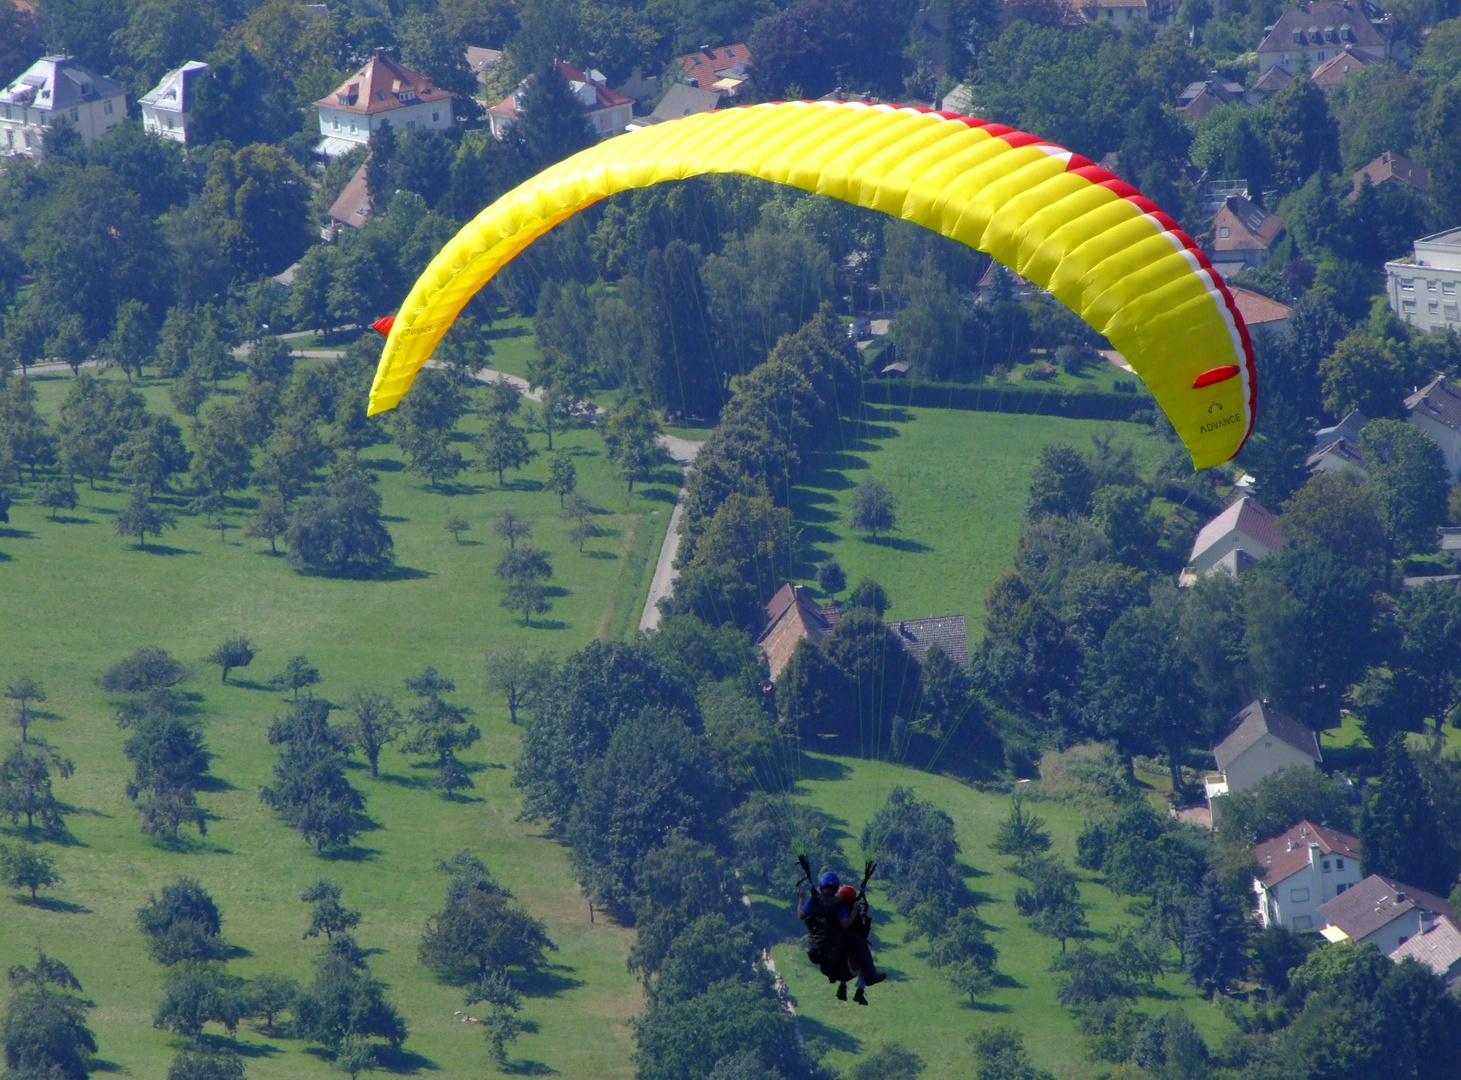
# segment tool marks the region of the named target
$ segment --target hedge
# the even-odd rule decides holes
[[[1104,391],[1080,391],[972,384],[931,382],[909,379],[868,379],[863,384],[863,400],[874,404],[913,407],[942,408],[1020,414],[1057,415],[1077,419],[1122,420],[1132,421],[1148,419],[1154,407],[1153,399],[1145,393],[1128,394]]]

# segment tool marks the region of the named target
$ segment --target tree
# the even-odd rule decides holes
[[[1349,829],[1351,814],[1347,799],[1347,787],[1343,782],[1311,767],[1291,767],[1265,776],[1249,789],[1231,794],[1229,802],[1224,805],[1217,829],[1220,838],[1248,847],[1281,834],[1294,824],[1305,820],[1344,829]]]
[[[339,885],[322,878],[318,880],[300,896],[301,901],[311,904],[311,921],[304,933],[305,938],[316,937],[323,932],[330,941],[336,933],[348,932],[359,924],[360,912],[346,909],[340,902],[342,890]]]
[[[817,582],[819,588],[835,601],[836,594],[846,589],[847,585],[846,575],[840,564],[834,559],[821,564],[818,568]]]
[[[25,817],[27,834],[32,833],[38,820],[43,831],[59,835],[64,829],[64,807],[54,795],[52,784],[52,771],[61,778],[68,778],[74,773],[74,765],[70,759],[62,758],[56,752],[21,744],[14,746],[0,765],[0,813],[8,814],[13,825]]]
[[[388,696],[371,691],[354,690],[346,707],[353,718],[342,728],[341,733],[351,747],[361,749],[370,764],[372,778],[379,778],[378,761],[382,749],[399,738],[404,728],[395,702]]]
[[[180,431],[169,417],[153,416],[133,430],[117,451],[124,478],[135,487],[146,487],[148,496],[154,496],[159,489],[166,491],[171,477],[188,469],[191,456],[183,444]]]
[[[393,561],[393,540],[381,520],[381,497],[367,482],[355,478],[344,478],[331,484],[329,498],[315,497],[304,500],[295,511],[283,536],[292,566],[342,575],[357,567],[370,572],[387,566]]]
[[[554,669],[552,657],[544,652],[531,657],[519,646],[506,646],[487,653],[485,660],[486,679],[489,687],[502,694],[509,711],[510,722],[516,726],[519,722],[518,710],[534,707],[541,699],[552,677]]]
[[[14,848],[0,844],[0,882],[11,888],[24,888],[29,890],[32,903],[37,900],[37,890],[64,883],[64,878],[55,872],[54,858],[30,845],[21,845]]]
[[[567,450],[559,450],[554,453],[549,462],[549,472],[546,486],[560,497],[560,508],[562,508],[567,495],[574,492],[576,488],[576,468]]]
[[[863,578],[849,595],[844,604],[850,609],[862,608],[873,611],[880,618],[891,605],[888,596],[882,585],[872,578]]]
[[[552,49],[552,55],[540,58],[543,66],[530,76],[518,100],[519,118],[510,129],[509,146],[525,175],[530,175],[593,144],[596,138],[584,119],[583,112],[567,83],[552,62],[560,53]]]
[[[1026,814],[1023,808],[1023,800],[1017,797],[1013,800],[1009,814],[1000,825],[991,847],[996,853],[1021,858],[1048,850],[1051,844],[1050,836],[1044,827],[1044,820],[1033,814]]]
[[[604,436],[609,459],[618,467],[620,474],[628,483],[628,491],[632,493],[634,482],[647,480],[652,471],[664,458],[664,451],[658,440],[661,434],[660,426],[642,399],[635,397],[629,399],[609,415]]]
[[[918,1055],[897,1042],[882,1043],[876,1050],[860,1058],[849,1075],[849,1080],[916,1080],[924,1071],[924,1063]]]
[[[1295,80],[1277,93],[1269,104],[1268,137],[1273,148],[1275,177],[1279,187],[1286,191],[1296,190],[1323,168],[1331,169],[1337,165],[1337,125],[1329,113],[1325,97],[1318,86],[1307,80]]]
[[[1381,525],[1385,536],[1387,561],[1409,552],[1431,552],[1436,548],[1436,528],[1445,522],[1447,468],[1440,448],[1416,426],[1397,420],[1372,420],[1361,434],[1360,448],[1379,503]],[[1390,573],[1387,562],[1386,583],[1388,588]]]
[[[233,669],[247,667],[255,657],[255,650],[247,639],[242,637],[232,637],[223,642],[206,658],[206,662],[219,666],[221,670],[221,682],[226,683],[229,672]]]
[[[32,969],[18,964],[8,969],[12,993],[0,1030],[7,1073],[14,1076],[56,1078],[60,1080],[87,1080],[91,1057],[98,1050],[94,1036],[86,1024],[86,1011],[93,1006],[76,995],[83,988],[67,966],[38,950],[36,963]]]
[[[346,778],[345,742],[327,723],[331,703],[308,697],[297,702],[289,716],[276,720],[269,732],[270,743],[281,747],[273,771],[273,782],[261,790],[260,798],[278,812],[283,819],[321,852],[347,845],[360,830],[359,815],[365,800]]]
[[[876,539],[880,533],[894,528],[896,523],[895,500],[890,489],[880,481],[870,479],[861,481],[854,490],[850,505],[852,526],[859,531],[870,534]]]
[[[269,685],[275,690],[289,690],[292,695],[292,700],[297,703],[299,699],[299,691],[320,683],[321,677],[319,669],[311,666],[305,656],[300,655],[292,658],[288,661],[284,670],[269,679]]]
[[[1373,488],[1368,482],[1350,470],[1334,471],[1326,470],[1315,473],[1283,506],[1282,525],[1286,538],[1302,546],[1313,546],[1331,551],[1336,557],[1360,567],[1379,568],[1384,558],[1385,542],[1378,501]]]
[[[461,535],[471,529],[471,524],[467,519],[456,513],[448,514],[445,524],[446,531],[452,534],[457,544],[461,545]]]
[[[189,961],[208,961],[223,958],[229,948],[221,934],[222,918],[216,904],[195,877],[181,876],[174,882],[164,887],[160,899],[155,893],[137,913],[139,926],[149,942],[149,949],[157,962],[170,967]]]
[[[248,988],[252,1012],[264,1016],[267,1030],[273,1031],[276,1015],[292,1006],[299,993],[299,986],[295,979],[267,972],[255,978]]]
[[[500,603],[505,608],[524,611],[524,626],[531,625],[531,615],[544,613],[552,607],[547,597],[544,582],[552,576],[552,567],[544,551],[525,547],[511,550],[498,562],[495,573],[507,586],[507,591]]]
[[[1022,1033],[1008,1025],[999,1025],[975,1033],[969,1040],[972,1046],[976,1065],[975,1080],[1053,1080],[1053,1074],[1034,1067],[1029,1061]]]
[[[221,251],[239,274],[252,278],[280,272],[302,254],[309,243],[309,183],[301,168],[279,147],[259,142],[231,152],[226,147],[215,150],[210,161],[207,180],[199,199]]]
[[[973,713],[975,725],[970,727],[973,737],[978,737],[979,726],[987,722],[984,708],[974,692],[972,681],[966,668],[949,656],[940,645],[934,644],[926,651],[921,668],[921,682],[917,723],[920,729],[940,740],[951,737]]]
[[[268,539],[271,546],[271,554],[278,555],[276,542],[287,530],[289,522],[284,500],[277,496],[271,496],[261,500],[258,513],[245,531],[245,537]]]
[[[413,731],[401,747],[402,752],[434,755],[437,774],[433,779],[433,785],[443,790],[449,798],[458,788],[470,788],[474,786],[470,776],[457,760],[456,753],[475,744],[481,737],[480,727],[466,721],[467,710],[444,700],[441,694],[455,691],[454,681],[439,674],[434,667],[428,666],[421,674],[406,678],[406,686],[418,696],[418,703],[408,712]]]
[[[338,1051],[350,1039],[363,1040],[372,1036],[386,1039],[391,1046],[398,1048],[407,1037],[408,1029],[398,1012],[386,997],[382,984],[368,973],[327,950],[318,960],[313,983],[300,994],[294,1005],[296,1027],[304,1037]]]
[[[54,522],[57,518],[57,510],[73,510],[77,504],[77,495],[74,485],[68,479],[57,479],[46,485],[38,496],[39,504],[51,510],[50,518]]]
[[[3,696],[16,703],[13,723],[20,729],[23,743],[27,741],[30,716],[29,706],[32,702],[39,703],[46,701],[46,695],[43,685],[28,673],[23,673],[13,682],[4,687]]]
[[[1027,505],[1027,517],[1033,520],[1048,514],[1065,516],[1089,514],[1095,483],[1089,462],[1072,447],[1064,443],[1042,447],[1036,466],[1032,471],[1029,498]]]
[[[505,487],[505,470],[519,470],[536,456],[537,451],[530,446],[525,433],[504,416],[498,415],[491,420],[487,429],[478,439],[476,446],[481,457],[479,464],[486,471],[498,474],[500,487]]]
[[[510,550],[515,550],[516,539],[527,539],[532,533],[532,523],[510,508],[503,511],[494,521],[493,530],[496,536],[509,542]]]
[[[176,528],[176,516],[170,509],[152,504],[147,493],[141,484],[133,487],[129,503],[114,517],[114,526],[119,535],[125,537],[136,536],[140,548],[146,551],[146,536],[151,535],[160,539],[164,529]]]
[[[560,516],[571,522],[570,540],[577,545],[578,551],[582,554],[585,542],[599,536],[599,529],[593,519],[595,513],[587,500],[575,493],[562,509]]]
[[[1376,793],[1362,814],[1360,832],[1366,872],[1393,877],[1422,889],[1447,891],[1455,875],[1454,860],[1441,854],[1447,851],[1436,816],[1402,736],[1396,735],[1384,747],[1384,766]]]
[[[481,981],[493,973],[514,969],[533,972],[545,963],[544,952],[556,949],[542,923],[511,902],[511,894],[479,876],[475,881],[458,880],[449,891],[444,907],[429,919],[419,947],[420,961],[442,978],[453,982]]]
[[[1207,993],[1223,993],[1246,973],[1249,963],[1245,950],[1249,936],[1247,917],[1243,907],[1224,890],[1216,876],[1208,874],[1188,905],[1184,925],[1185,968],[1189,981]]]
[[[183,681],[189,674],[188,669],[164,650],[154,647],[143,647],[110,668],[100,679],[100,684],[103,689],[113,693],[136,693],[169,688]]]
[[[226,974],[220,965],[204,962],[179,964],[170,972],[153,1021],[154,1028],[172,1031],[188,1039],[198,1048],[205,1023],[220,1022],[230,1034],[235,1030],[247,1003],[242,990],[242,980]]]
[[[237,1053],[226,1050],[219,1051],[207,1050],[180,1050],[169,1067],[166,1080],[244,1080],[245,1070],[242,1059]]]

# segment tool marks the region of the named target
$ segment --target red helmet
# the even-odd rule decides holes
[[[849,903],[855,900],[857,896],[857,891],[853,886],[847,885],[843,885],[837,892],[837,898],[841,901]]]

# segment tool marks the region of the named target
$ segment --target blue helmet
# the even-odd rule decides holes
[[[840,880],[837,874],[830,871],[823,873],[819,879],[819,887],[831,886],[835,887],[840,885]]]

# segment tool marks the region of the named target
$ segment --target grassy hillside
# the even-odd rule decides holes
[[[146,955],[134,912],[152,892],[181,873],[197,876],[221,905],[227,937],[247,952],[231,966],[241,976],[276,970],[304,978],[319,945],[301,940],[306,908],[296,897],[318,875],[342,882],[347,903],[365,912],[358,936],[412,1028],[399,1068],[475,1076],[486,1068],[479,1030],[453,1021],[461,991],[440,984],[415,961],[424,919],[441,904],[444,883],[432,861],[467,846],[540,918],[559,947],[552,976],[536,988],[523,1013],[538,1029],[518,1042],[513,1056],[567,1076],[629,1076],[632,1039],[625,1021],[642,1007],[638,988],[623,966],[633,933],[590,916],[561,849],[515,819],[519,800],[509,785],[519,737],[483,684],[483,650],[510,641],[566,653],[597,637],[625,637],[636,625],[674,490],[662,483],[628,498],[606,463],[598,434],[581,430],[561,437],[574,451],[582,491],[601,509],[604,534],[580,557],[556,517],[557,498],[539,487],[547,466],[541,457],[500,491],[495,478],[468,472],[444,495],[403,470],[394,446],[372,448],[361,457],[377,473],[399,564],[387,581],[344,581],[298,574],[260,542],[230,531],[225,544],[193,516],[142,552],[115,534],[111,519],[125,500],[117,483],[80,488],[81,505],[54,523],[34,501],[18,500],[0,534],[0,680],[28,670],[44,683],[49,697],[33,732],[76,760],[76,775],[58,789],[73,807],[68,845],[47,844],[66,880],[51,908],[17,904],[0,892],[0,968],[28,959],[38,941],[73,967],[97,1007],[92,1015],[102,1057],[135,1076],[160,1077],[171,1055],[170,1037],[150,1026],[164,976]],[[401,679],[431,663],[459,683],[456,699],[472,707],[485,739],[465,757],[480,768],[466,801],[448,802],[427,788],[414,760],[387,749],[379,782],[361,768],[351,774],[375,825],[345,858],[321,859],[258,800],[276,755],[265,734],[285,698],[262,688],[266,678],[301,652],[324,673],[320,694],[341,701],[357,685],[407,696]],[[199,693],[217,784],[199,798],[213,816],[206,839],[183,851],[165,851],[143,838],[123,788],[130,773],[111,704],[94,680],[111,663],[147,643],[161,645],[197,669],[185,689]],[[534,543],[550,551],[561,596],[533,629],[499,607],[491,520],[509,505],[535,520]],[[257,1079],[327,1075],[328,1067],[296,1041],[265,1039],[245,1024],[236,1039]],[[202,659],[224,636],[250,637],[260,656],[225,687]],[[70,376],[37,378],[45,411],[54,414]],[[451,511],[474,526],[459,546],[442,526]],[[151,410],[170,411],[164,385],[143,387]]]
[[[1144,425],[939,409],[864,406],[862,423],[845,425],[843,450],[816,455],[792,504],[803,538],[798,577],[815,581],[815,564],[834,557],[844,566],[850,586],[869,574],[883,583],[892,601],[891,619],[959,613],[965,614],[972,640],[982,635],[985,596],[991,584],[1011,566],[1021,526],[1031,471],[1042,447],[1063,441],[1089,451],[1092,434],[1115,432],[1115,446],[1133,446],[1141,469],[1155,464],[1163,451]],[[886,483],[897,499],[897,530],[876,539],[862,537],[851,530],[849,502],[856,484],[869,477]]]

